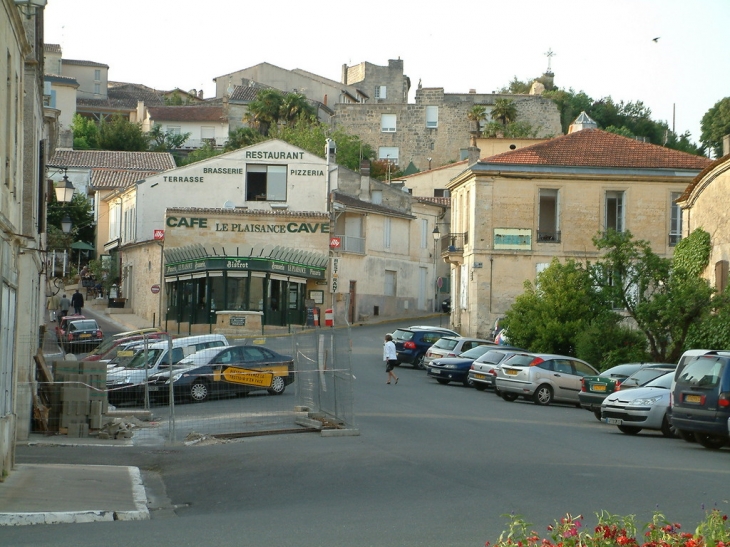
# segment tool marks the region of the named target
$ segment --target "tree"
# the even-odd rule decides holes
[[[99,133],[100,137],[99,142],[100,148],[104,150],[123,151],[147,151],[149,148],[149,136],[143,132],[141,124],[132,122],[120,114],[115,114],[110,121],[102,121],[99,127]]]
[[[178,164],[181,166],[187,165],[213,157],[222,154],[224,150],[214,147],[211,143],[205,142],[202,147],[192,151],[185,157],[180,159]]]
[[[504,127],[510,122],[516,121],[517,113],[517,109],[514,103],[511,99],[504,99],[500,98],[495,100],[495,104],[491,112],[491,117],[493,120],[500,121]]]
[[[191,133],[173,133],[168,130],[163,132],[161,124],[155,124],[152,129],[148,134],[150,141],[150,150],[158,152],[168,152],[180,148],[187,140],[190,137]]]
[[[472,128],[472,132],[475,133],[477,138],[481,137],[482,130],[481,126],[482,122],[486,120],[486,107],[483,105],[477,105],[472,105],[471,109],[467,113],[467,119],[471,122]]]
[[[73,118],[71,126],[73,133],[73,143],[74,149],[79,150],[100,149],[100,144],[99,128],[93,119],[83,117],[76,113]]]
[[[483,127],[483,136],[490,138],[496,137],[499,135],[509,138],[523,138],[536,137],[537,131],[528,122],[522,121],[508,123],[507,125],[503,125],[496,121],[492,121]]]
[[[278,122],[284,102],[284,97],[282,93],[274,89],[263,89],[258,92],[256,99],[248,104],[248,110],[245,119],[249,126],[255,128],[264,136],[268,136],[270,129]]]
[[[571,260],[563,264],[554,258],[549,267],[539,274],[534,285],[528,281],[524,282],[525,292],[516,298],[515,302],[505,316],[505,324],[508,329],[510,344],[535,352],[555,353],[565,355],[576,355],[576,337],[588,328],[592,320],[605,312],[606,308],[603,296],[594,286],[590,276],[583,265]]]
[[[704,150],[711,151],[716,158],[722,157],[723,153],[722,140],[725,135],[730,134],[730,97],[726,97],[717,102],[714,106],[707,111],[702,118],[700,126],[701,130],[700,142],[701,142]]]
[[[607,299],[626,312],[646,338],[651,358],[657,362],[676,362],[683,352],[686,337],[691,326],[706,317],[712,307],[712,295],[714,291],[698,274],[697,265],[709,261],[709,249],[705,250],[702,260],[697,261],[698,240],[704,240],[703,232],[697,230],[688,238],[689,242],[676,248],[674,261],[660,257],[653,252],[646,241],[634,240],[631,233],[609,230],[606,234],[594,237],[593,242],[603,254],[602,259],[589,268],[595,285],[603,291]],[[695,256],[690,260],[685,258],[691,250]]]
[[[497,93],[504,94],[529,94],[531,87],[531,83],[530,79],[520,80],[515,75],[508,85],[502,87],[497,90]]]
[[[249,127],[242,127],[228,132],[229,136],[224,146],[224,151],[229,151],[239,149],[260,142],[266,138],[263,135],[257,131]]]
[[[298,119],[303,118],[308,119],[312,119],[316,117],[316,110],[303,94],[295,93],[288,93],[284,95],[280,110],[280,119],[290,126],[294,125]]]

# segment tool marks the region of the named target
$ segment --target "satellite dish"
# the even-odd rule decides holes
[[[235,208],[235,204],[232,201],[228,200],[223,204],[223,207],[226,209],[233,209]]]

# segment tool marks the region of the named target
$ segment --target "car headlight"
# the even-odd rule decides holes
[[[628,404],[631,406],[649,406],[653,405],[662,399],[662,396],[653,396],[655,397],[639,398],[633,400]]]
[[[457,365],[451,364],[446,364],[448,365],[443,365],[443,367],[441,368],[448,369],[456,369],[457,367]]]
[[[171,380],[169,378],[165,383],[165,384],[169,384],[172,380],[173,383],[179,380],[183,375],[182,373],[178,373],[178,374],[173,375]]]

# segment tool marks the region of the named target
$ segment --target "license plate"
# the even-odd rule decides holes
[[[474,374],[474,379],[478,379],[481,380],[485,379],[485,375],[481,374]]]
[[[91,334],[81,334],[80,337],[82,339],[86,339],[91,338]]]
[[[601,392],[605,392],[606,390],[606,385],[604,384],[593,384],[590,388],[594,391]]]
[[[504,369],[505,373],[508,375],[516,375],[518,374],[518,370],[514,369]]]
[[[440,374],[441,372],[441,370],[436,368],[431,368],[431,373],[434,374]]]
[[[699,395],[686,395],[684,401],[687,403],[701,404],[701,396]]]
[[[612,425],[621,425],[623,424],[623,420],[615,418],[606,418],[605,421],[607,424]]]
[[[160,389],[160,387],[158,386],[149,386],[148,388],[150,392],[155,391],[159,391]]]

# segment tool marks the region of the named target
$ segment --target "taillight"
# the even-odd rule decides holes
[[[730,392],[722,392],[724,393],[720,393],[718,401],[718,406],[723,408],[727,408],[730,407]]]
[[[494,376],[498,375],[497,374],[497,373],[496,369],[493,368],[489,370],[489,373],[493,375]]]
[[[450,353],[446,356],[449,357],[455,357],[458,355],[455,353]]]
[[[541,357],[537,357],[531,361],[529,365],[530,366],[536,366],[544,362],[544,359],[540,358]]]
[[[415,343],[411,341],[408,341],[404,343],[404,348],[407,349],[414,349],[416,348],[416,344]]]
[[[69,341],[72,341],[73,339],[73,333],[69,332],[67,336]]]
[[[586,392],[586,389],[585,382],[584,378],[581,378],[581,392]]]
[[[470,370],[474,370],[474,366],[473,363],[470,367]]]
[[[614,391],[619,391],[621,387],[621,380],[616,380],[615,385]]]

